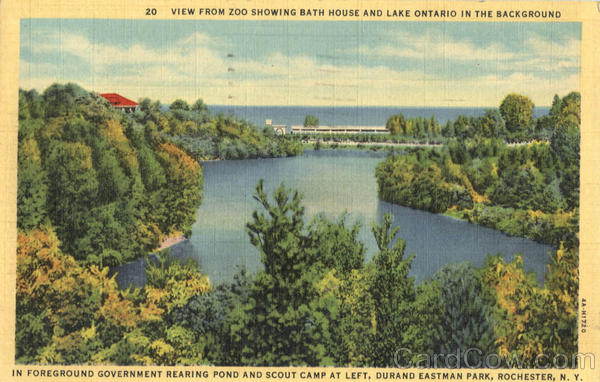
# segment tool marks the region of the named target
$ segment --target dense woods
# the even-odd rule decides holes
[[[579,146],[580,134],[579,97],[577,93],[572,93],[560,99],[555,97],[555,105],[547,116],[541,118],[551,120],[552,131],[549,141],[531,141],[515,145],[508,145],[501,139],[478,134],[469,139],[452,139],[440,149],[412,149],[405,155],[390,156],[378,166],[376,173],[380,197],[384,200],[415,208],[438,213],[447,213],[518,236],[522,236],[558,246],[562,243],[570,247],[578,247],[579,178]],[[530,116],[521,120],[521,128],[532,124]]]
[[[113,280],[95,266],[86,270],[58,249],[55,236],[45,229],[19,236],[18,331],[18,353],[22,362],[67,363],[73,362],[135,364],[298,365],[413,366],[434,367],[433,355],[472,351],[458,360],[462,366],[485,367],[485,356],[498,353],[502,367],[518,364],[533,367],[541,351],[551,359],[558,354],[570,356],[576,351],[577,250],[562,247],[553,255],[543,288],[538,285],[534,275],[525,273],[520,255],[508,264],[499,256],[489,257],[482,269],[466,264],[447,264],[433,277],[418,285],[408,276],[413,256],[405,253],[405,242],[399,238],[389,215],[378,225],[371,227],[379,249],[370,262],[364,262],[365,247],[357,238],[357,225],[348,223],[344,217],[332,222],[319,214],[307,223],[300,194],[281,185],[270,198],[259,183],[255,192],[258,208],[247,226],[251,241],[259,249],[265,269],[252,277],[240,272],[233,281],[212,289],[194,264],[167,263],[166,258],[148,268],[148,284],[142,289],[119,291]],[[77,305],[72,299],[86,303]]]
[[[114,278],[108,277],[108,268],[101,268],[95,265],[85,266],[60,249],[60,242],[52,228],[44,226],[27,232],[19,232],[17,256],[16,361],[20,363],[64,364],[94,363],[99,364],[185,364],[201,362],[197,348],[202,344],[192,340],[196,334],[176,325],[171,325],[163,319],[174,310],[183,306],[193,297],[211,290],[208,279],[198,271],[197,264],[172,262],[168,266],[164,257],[160,263],[151,265],[147,268],[148,284],[142,289],[120,290]]]
[[[87,92],[74,84],[51,86],[41,94],[31,91],[20,91],[17,221],[19,229],[27,231],[42,226],[51,226],[59,238],[62,250],[85,264],[104,266],[118,265],[144,255],[158,246],[162,238],[178,233],[189,234],[201,199],[202,175],[200,165],[186,153],[157,132],[150,122],[142,124],[111,108],[103,98]]]
[[[554,245],[557,249],[552,256],[543,288],[538,286],[534,275],[525,273],[520,255],[508,264],[500,256],[488,257],[486,266],[476,272],[477,282],[460,294],[461,308],[474,305],[468,314],[456,316],[452,323],[476,319],[469,329],[479,341],[493,334],[494,341],[485,341],[498,354],[527,360],[526,365],[535,365],[532,361],[538,353],[574,355],[577,348],[577,309],[579,226],[580,96],[575,91],[562,98],[555,96],[549,115],[533,120],[531,114],[533,104],[525,97],[514,94],[507,96],[502,103],[499,112],[490,111],[483,117],[495,115],[495,126],[506,126],[503,134],[485,134],[476,128],[480,123],[469,123],[466,129],[457,130],[461,119],[447,125],[456,131],[471,131],[437,149],[412,149],[405,155],[389,156],[376,170],[380,197],[384,200],[418,209],[455,216],[517,236],[526,237]],[[470,277],[463,267],[452,265],[441,269],[430,283],[420,286],[422,292],[434,287],[441,277],[453,278],[461,273],[461,289]],[[508,146],[502,138],[528,138],[529,142]],[[480,287],[480,297],[466,298]],[[486,306],[487,317],[481,316],[478,310]],[[541,141],[531,140],[536,136],[549,138]],[[484,333],[490,325],[494,327],[493,333]]]
[[[202,196],[202,171],[197,159],[232,158],[252,156],[277,156],[297,153],[299,145],[280,140],[268,129],[263,130],[231,117],[210,115],[201,99],[191,106],[179,99],[166,109],[158,101],[142,100],[136,113],[126,113],[113,109],[105,99],[74,84],[54,84],[40,94],[33,90],[19,92],[19,135],[17,223],[19,229],[17,287],[17,358],[18,362],[153,364],[202,363],[202,343],[194,340],[199,334],[171,324],[167,319],[175,310],[184,307],[190,298],[208,292],[212,287],[195,263],[183,264],[171,261],[164,254],[158,264],[150,263],[147,273],[148,284],[142,289],[119,290],[113,277],[108,276],[109,268],[146,255],[157,248],[162,239],[173,235],[190,234]],[[210,150],[197,153],[189,148],[198,141],[209,146]]]
[[[551,138],[557,125],[577,126],[580,122],[580,95],[576,92],[572,92],[561,99],[558,95],[555,95],[549,114],[536,119],[533,116],[534,104],[528,97],[513,93],[506,96],[502,101],[498,109],[491,108],[485,111],[483,115],[478,117],[472,117],[460,115],[453,121],[447,121],[442,127],[434,117],[426,118],[420,117],[406,118],[401,113],[390,117],[385,125],[390,134],[379,137],[371,137],[371,141],[403,142],[403,138],[411,138],[421,142],[428,141],[445,143],[453,139],[463,140],[477,138],[499,138],[509,142],[516,142],[536,140],[547,140]]]
[[[327,365],[436,367],[434,356],[460,353],[457,365],[476,367],[536,367],[545,366],[537,356],[544,354],[551,359],[559,354],[567,356],[569,363],[577,349],[577,320],[578,250],[562,246],[552,255],[543,286],[538,285],[535,274],[525,272],[520,254],[507,264],[500,255],[488,256],[484,267],[476,268],[466,263],[445,265],[431,278],[418,285],[408,275],[414,255],[405,253],[405,242],[398,236],[390,215],[386,215],[382,224],[371,227],[378,249],[369,262],[365,262],[365,246],[357,239],[358,225],[347,222],[345,216],[331,222],[320,214],[307,223],[301,197],[296,191],[280,186],[270,198],[259,183],[255,192],[258,208],[247,226],[251,241],[259,250],[265,268],[252,278],[241,272],[233,282],[195,298],[178,313],[178,322],[185,322],[184,328],[201,331],[211,345],[206,354],[211,363],[222,365]],[[488,354],[499,355],[490,364],[484,363]]]
[[[529,114],[534,105],[516,94],[507,96],[500,108],[474,120],[462,118],[442,128],[433,118],[408,120],[395,115],[388,124],[399,134],[434,136],[447,132],[448,144],[438,149],[412,149],[403,155],[392,155],[379,165],[376,172],[381,199],[420,209],[457,216],[519,236],[525,236],[555,245],[542,286],[532,274],[525,273],[520,255],[507,263],[500,255],[488,256],[484,266],[477,268],[467,263],[445,265],[434,276],[417,285],[409,273],[414,255],[408,254],[390,215],[370,228],[378,246],[370,261],[366,261],[366,246],[357,238],[361,227],[346,217],[306,216],[301,194],[282,185],[268,196],[260,180],[253,195],[257,207],[246,227],[250,242],[258,249],[264,269],[250,276],[242,269],[233,280],[214,286],[194,262],[181,263],[163,252],[147,265],[145,287],[120,289],[107,268],[147,254],[170,234],[189,234],[201,199],[202,171],[196,159],[294,155],[301,151],[297,141],[275,136],[271,130],[257,128],[234,117],[211,116],[201,99],[191,106],[179,99],[168,110],[149,100],[143,100],[138,111],[128,114],[112,109],[105,100],[74,85],[53,85],[41,94],[22,90],[19,95],[19,131],[16,360],[20,363],[64,364],[257,365],[449,366],[433,363],[433,355],[462,352],[458,366],[484,367],[487,354],[498,354],[500,366],[540,367],[538,354],[573,356],[577,348],[579,162],[579,96],[575,93],[556,98],[549,115],[536,120]],[[536,131],[549,139],[509,147],[504,140]]]
[[[139,123],[149,122],[192,155],[198,160],[215,159],[243,159],[265,157],[282,157],[302,154],[302,144],[285,136],[276,135],[272,127],[268,126],[259,129],[248,122],[233,115],[211,115],[201,100],[196,101],[191,107],[183,100],[176,100],[170,106],[168,112],[161,112],[161,106],[159,102],[152,102],[148,99],[143,99],[140,104],[139,110],[133,115]]]
[[[372,229],[379,249],[370,262],[364,262],[365,247],[357,238],[359,225],[347,223],[345,216],[333,222],[319,214],[307,224],[300,194],[280,186],[270,198],[259,183],[255,192],[258,208],[247,226],[251,242],[259,249],[265,269],[251,277],[241,272],[232,281],[213,288],[193,263],[168,262],[166,255],[147,268],[148,284],[142,289],[119,290],[113,278],[97,266],[83,267],[59,250],[56,235],[46,227],[19,235],[17,301],[17,356],[19,362],[70,363],[258,365],[445,366],[433,363],[434,355],[461,352],[460,365],[474,367],[522,365],[529,367],[546,366],[537,362],[540,351],[551,359],[558,354],[573,355],[577,348],[576,328],[578,263],[576,249],[561,247],[552,257],[543,287],[539,286],[534,275],[525,273],[520,255],[508,264],[499,255],[490,257],[481,269],[465,263],[446,265],[431,278],[418,285],[408,276],[413,256],[405,253],[405,242],[398,237],[390,215]],[[499,354],[499,363],[484,364],[487,354]]]

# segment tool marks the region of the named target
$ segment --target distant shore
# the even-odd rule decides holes
[[[303,143],[310,144],[314,144],[318,142],[325,145],[352,146],[376,146],[399,147],[439,147],[444,145],[442,144],[430,143],[408,142],[404,143],[384,142],[367,142],[345,141],[323,140],[310,139],[306,140],[303,140]]]

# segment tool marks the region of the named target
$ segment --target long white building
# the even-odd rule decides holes
[[[362,133],[386,133],[388,132],[385,126],[329,126],[307,127],[301,125],[297,126],[291,126],[291,133],[330,133],[339,134]]]
[[[385,126],[317,126],[315,127],[299,125],[293,125],[293,126],[273,124],[272,119],[267,119],[264,125],[273,127],[273,128],[277,134],[312,133],[330,133],[339,134],[362,133],[386,133],[388,132]]]

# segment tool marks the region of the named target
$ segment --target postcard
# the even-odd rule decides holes
[[[2,351],[1,381],[391,381],[595,381],[600,328],[595,282],[599,274],[598,131],[600,8],[596,2],[306,1],[144,1],[116,2],[49,0],[0,4],[2,148],[2,173],[6,189],[2,198]]]

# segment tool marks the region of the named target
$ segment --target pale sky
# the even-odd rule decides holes
[[[55,19],[23,19],[21,25],[20,87],[26,89],[36,88],[41,91],[54,82],[76,82],[89,91],[116,92],[135,101],[145,96],[168,104],[179,97],[191,103],[199,98],[212,105],[418,106],[498,106],[505,94],[515,92],[529,96],[537,106],[550,106],[554,94],[564,95],[579,88],[581,27],[579,23],[517,23],[349,21],[175,21]]]

